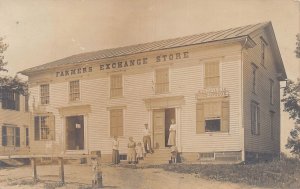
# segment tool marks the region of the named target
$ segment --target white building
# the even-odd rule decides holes
[[[92,52],[75,55],[25,70],[20,73],[29,76],[30,90],[30,104],[33,104],[33,114],[31,130],[31,142],[32,152],[38,154],[48,153],[69,154],[87,154],[95,150],[101,150],[103,159],[110,159],[112,136],[119,136],[121,154],[126,154],[128,138],[132,136],[136,142],[142,141],[144,123],[149,123],[151,130],[152,144],[157,154],[167,147],[166,143],[169,133],[170,119],[174,118],[176,122],[176,144],[184,160],[208,159],[238,161],[253,157],[269,157],[280,154],[280,89],[279,82],[287,78],[271,23],[269,22],[224,30],[136,45]]]

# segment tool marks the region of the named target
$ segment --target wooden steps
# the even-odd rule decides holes
[[[144,160],[140,161],[139,164],[168,164],[170,159],[171,159],[171,150],[168,148],[164,149],[160,149],[154,150],[154,153],[150,154],[151,153],[146,154],[146,157],[144,157]]]

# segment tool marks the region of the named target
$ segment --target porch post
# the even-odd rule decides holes
[[[179,152],[182,152],[181,137],[181,119],[180,114],[181,116],[180,112],[181,108],[180,107],[176,107],[175,109],[176,123],[177,126],[176,131],[176,142],[177,148]]]

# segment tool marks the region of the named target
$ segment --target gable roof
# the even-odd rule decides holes
[[[271,25],[272,28],[271,22],[265,22],[261,23],[233,28],[212,32],[198,34],[170,39],[152,42],[140,44],[121,47],[96,51],[92,52],[83,53],[71,56],[48,63],[27,69],[20,72],[25,75],[29,75],[30,73],[38,71],[42,71],[64,65],[75,64],[92,61],[123,56],[153,51],[168,49],[186,46],[193,45],[209,43],[214,42],[222,42],[226,40],[236,40],[251,36],[249,35],[257,30]],[[281,63],[283,67],[283,64],[280,56]],[[284,73],[285,76],[285,70]]]

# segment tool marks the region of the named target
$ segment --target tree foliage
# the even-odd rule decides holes
[[[27,82],[23,81],[17,76],[17,75],[13,77],[9,76],[0,76],[0,88],[2,91],[5,90],[10,90],[15,91],[21,94],[26,95],[27,95],[28,91],[28,87]],[[8,44],[4,43],[4,39],[0,37],[0,74],[1,72],[5,72],[9,71],[4,67],[8,64],[4,60],[4,54],[3,56],[4,51],[6,51],[8,47]]]
[[[285,147],[291,150],[290,152],[296,156],[300,157],[300,80],[299,78],[296,82],[289,80],[287,81],[287,85],[284,89],[283,97],[282,101],[284,106],[284,111],[289,113],[290,120],[291,119],[295,120],[295,126],[290,132],[287,143]]]

